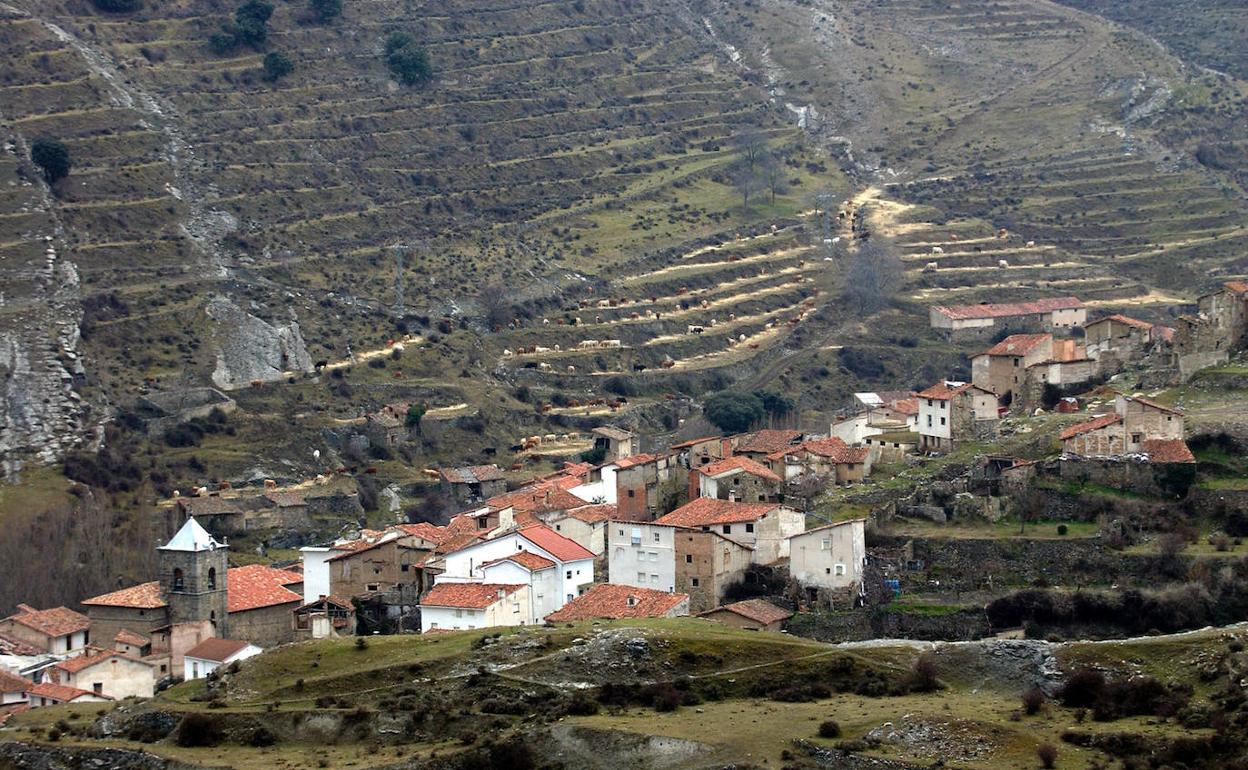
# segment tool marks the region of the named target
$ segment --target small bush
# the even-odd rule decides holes
[[[1038,688],[1032,688],[1023,694],[1022,701],[1024,712],[1028,715],[1034,715],[1040,711],[1046,699],[1044,693]]]
[[[818,732],[819,737],[830,739],[841,737],[841,730],[838,723],[832,720],[826,720],[820,724]]]
[[[671,682],[661,682],[649,687],[652,705],[655,711],[662,712],[672,712],[679,708],[683,700],[683,695],[674,686]]]
[[[205,714],[191,712],[182,717],[176,732],[175,741],[179,747],[210,747],[218,744],[223,740],[216,720]]]
[[[63,178],[69,174],[72,164],[68,149],[58,140],[41,136],[32,143],[30,154],[31,159],[42,171],[46,181],[51,184]]]
[[[918,692],[933,692],[944,688],[937,676],[937,669],[934,658],[930,653],[924,653],[915,661],[911,675],[911,690]]]
[[[368,649],[368,643],[367,638],[361,636],[356,638],[354,645],[354,648],[358,651],[362,651]]]
[[[1057,527],[1057,534],[1060,536],[1066,536],[1068,533],[1068,526],[1065,524],[1059,524]]]
[[[341,15],[342,11],[342,0],[311,0],[311,7],[317,18],[322,23],[327,22]]]
[[[1106,685],[1104,676],[1097,671],[1087,668],[1081,668],[1072,673],[1058,692],[1058,697],[1064,706],[1075,708],[1085,708],[1094,706],[1102,697]]]
[[[385,45],[386,63],[393,74],[405,85],[418,85],[426,82],[432,78],[432,70],[426,50],[409,34],[402,32],[393,32],[387,39]]]
[[[294,62],[286,53],[276,52],[267,53],[263,60],[263,73],[264,79],[270,82],[275,82],[293,71],[294,67]]]
[[[1049,769],[1054,768],[1058,754],[1057,748],[1051,744],[1046,743],[1038,746],[1036,752],[1043,768]]]

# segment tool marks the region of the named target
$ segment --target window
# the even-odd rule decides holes
[[[1134,433],[1131,437],[1132,443],[1140,443],[1142,435],[1138,433]]]
[[[725,534],[731,534],[731,525],[726,524],[722,526],[722,532]]]
[[[699,578],[695,577],[691,579],[691,586],[697,588],[695,587],[699,587]]]
[[[566,573],[566,579],[572,579],[573,575],[572,570],[567,570]]]
[[[512,604],[512,610],[513,614],[518,614],[520,611],[520,603],[516,602]]]
[[[406,564],[402,564],[401,567],[401,572],[409,572],[410,570],[410,565]]]
[[[831,546],[831,538],[823,538],[821,541],[821,550],[825,551],[830,550]]]
[[[835,574],[838,576],[844,576],[846,573],[846,566],[843,564],[835,564]]]
[[[691,554],[686,554],[685,557],[685,563],[688,564],[692,564],[693,562],[693,558]]]
[[[198,663],[193,661],[192,664],[192,678],[199,678],[199,668]]]
[[[207,586],[209,590],[216,590],[216,572],[215,567],[210,567],[207,574]]]
[[[659,576],[656,574],[652,574],[650,575],[651,581],[652,583],[657,584],[659,583]]]
[[[575,598],[573,594],[567,594],[566,597],[566,601],[570,602],[571,601]]]
[[[175,568],[173,572],[172,585],[172,590],[176,591],[180,591],[184,590],[184,585],[185,587],[183,570],[179,568]]]
[[[456,609],[455,612],[455,617],[458,618],[462,618],[463,616],[463,610],[461,609]]]
[[[627,489],[627,497],[630,498],[634,498],[635,496],[635,490],[631,489]]]
[[[370,592],[375,592],[379,590],[379,584],[375,583],[366,584],[366,590]]]
[[[940,423],[942,426],[946,425],[946,418],[942,416],[940,419]]]
[[[745,523],[745,529],[746,533],[754,533],[754,523]],[[761,502],[761,496],[760,499]]]
[[[644,584],[646,581],[646,573],[642,572],[637,573],[637,580],[639,584]]]
[[[931,414],[927,415],[927,424],[930,428],[933,424],[933,418]]]
[[[658,532],[654,532],[653,535],[653,541],[658,544],[661,540],[661,534]]]
[[[103,695],[103,684],[99,682],[95,682],[92,686],[94,694],[99,695]]]
[[[825,568],[825,574],[831,574],[831,568]]]
[[[633,527],[631,533],[631,541],[633,546],[639,546],[641,542],[641,532],[640,528]]]

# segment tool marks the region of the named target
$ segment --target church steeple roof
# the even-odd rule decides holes
[[[191,516],[169,542],[159,548],[160,550],[194,552],[206,550],[214,550],[225,546],[217,541]]]

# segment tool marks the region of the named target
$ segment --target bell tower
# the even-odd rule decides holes
[[[228,546],[218,542],[193,518],[189,519],[168,543],[158,548],[160,594],[168,604],[170,624],[207,621],[212,623],[217,637],[224,638],[228,637],[228,610],[227,593],[228,565]]]

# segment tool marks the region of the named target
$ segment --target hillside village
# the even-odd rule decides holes
[[[590,431],[594,461],[567,461],[557,470],[514,483],[498,465],[439,468],[434,475],[445,497],[460,509],[443,523],[426,521],[360,529],[301,549],[297,561],[233,565],[230,536],[308,524],[310,510],[341,510],[346,494],[333,490],[333,471],[286,490],[269,481],[257,492],[201,487],[169,500],[170,514],[183,520],[175,535],[157,548],[155,580],[81,600],[82,612],[65,607],[38,609],[25,605],[0,622],[6,714],[48,705],[148,697],[172,682],[208,677],[218,668],[294,641],[365,635],[440,632],[609,619],[698,616],[740,629],[778,630],[795,617],[862,613],[903,593],[898,575],[915,569],[913,560],[868,542],[867,531],[880,529],[879,510],[857,517],[825,502],[831,492],[905,483],[920,488],[912,469],[972,447],[962,486],[998,508],[1015,507],[1049,481],[1176,498],[1196,482],[1196,459],[1186,442],[1184,409],[1111,385],[1126,370],[1146,365],[1177,383],[1192,375],[1193,360],[1207,366],[1224,362],[1248,340],[1248,285],[1232,281],[1199,298],[1195,314],[1178,318],[1178,330],[1116,314],[1090,318],[1077,298],[1006,304],[931,308],[931,324],[966,345],[972,362],[971,382],[940,381],[923,390],[858,393],[851,409],[822,434],[780,427],[692,439],[646,450],[649,438],[606,423]],[[1027,459],[984,451],[1003,431],[1051,414],[1059,418],[1056,456]],[[408,404],[391,404],[369,420],[370,436],[387,446],[402,443]],[[964,516],[928,504],[910,508],[940,523]],[[523,452],[567,437],[526,438]]]

